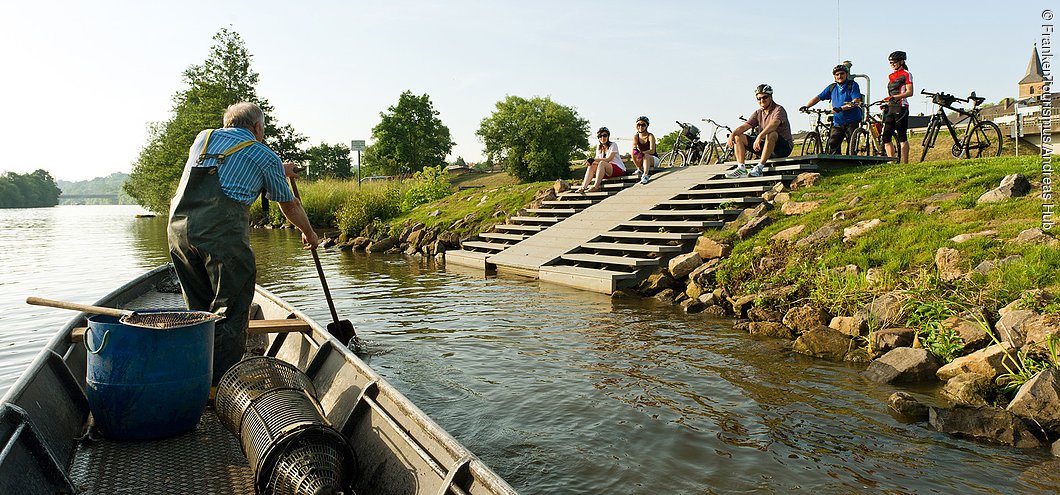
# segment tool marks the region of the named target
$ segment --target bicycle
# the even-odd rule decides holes
[[[682,166],[700,161],[706,144],[699,139],[700,133],[699,129],[694,125],[677,121],[681,129],[671,151],[664,153],[660,158],[660,165],[667,167]],[[682,138],[687,139],[687,144],[681,145]]]
[[[882,132],[883,124],[882,120],[870,112],[871,108],[884,104],[887,100],[882,100],[861,106],[866,116],[859,124],[858,128],[849,136],[848,154],[854,156],[886,156],[885,144],[882,138]],[[890,140],[897,150],[897,144],[893,135]]]
[[[1000,156],[1002,149],[1002,137],[1000,129],[995,123],[989,120],[982,120],[979,116],[981,111],[979,107],[986,98],[976,97],[974,90],[966,100],[942,92],[933,93],[922,90],[921,94],[932,96],[932,102],[938,106],[938,111],[932,115],[925,133],[920,161],[923,162],[929,149],[933,147],[943,124],[946,126],[954,143],[951,148],[951,154],[956,158],[977,158],[985,156]],[[947,115],[944,109],[949,109],[966,118],[967,122],[963,139],[959,138],[956,128]],[[967,110],[953,107],[953,102],[972,103],[972,110]]]
[[[728,146],[728,141],[722,142],[718,137],[718,132],[722,129],[729,131],[726,140],[733,130],[729,127],[716,122],[711,119],[702,119],[702,121],[715,126],[711,141],[706,143],[702,157],[699,163],[701,165],[725,163],[733,158],[735,151],[734,147]]]
[[[833,112],[830,110],[825,110],[808,108],[800,112],[810,114],[816,114],[816,122],[804,138],[802,145],[802,156],[820,154],[824,150],[823,143],[827,142],[830,137],[832,132]],[[827,115],[826,121],[822,123],[822,116]]]

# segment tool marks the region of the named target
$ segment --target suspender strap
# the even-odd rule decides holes
[[[207,133],[198,159],[197,164],[202,165],[207,158],[215,158],[218,165],[222,165],[227,157],[257,142],[256,140],[248,140],[237,144],[220,153],[214,154],[207,153],[210,138],[213,130],[212,129],[207,131]]]

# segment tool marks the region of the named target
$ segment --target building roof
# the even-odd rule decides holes
[[[1019,84],[1023,84],[1043,82],[1044,80],[1044,75],[1036,44],[1035,44],[1030,61],[1029,62],[1025,76],[1019,82]]]

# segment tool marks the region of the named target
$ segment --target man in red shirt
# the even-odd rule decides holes
[[[757,177],[762,175],[764,166],[768,159],[774,156],[780,158],[789,156],[793,148],[790,124],[785,109],[772,99],[773,89],[767,84],[761,84],[756,87],[755,93],[760,107],[754,111],[748,120],[735,128],[729,137],[728,145],[734,147],[738,166],[726,173],[726,178]],[[760,161],[749,172],[745,167],[746,152],[749,146],[761,155]],[[744,132],[755,127],[761,127],[757,137],[753,142]]]

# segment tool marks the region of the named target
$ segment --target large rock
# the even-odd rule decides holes
[[[854,225],[843,229],[843,242],[849,242],[877,227],[882,225],[882,221],[877,218],[869,220],[865,220],[858,222]]]
[[[821,174],[816,172],[802,172],[789,184],[790,190],[796,190],[808,188],[817,185],[822,179]]]
[[[978,198],[977,203],[985,203],[998,202],[1010,198],[1024,196],[1029,192],[1031,187],[1029,182],[1023,174],[1017,173],[1006,176],[998,187],[985,193]]]
[[[704,263],[702,259],[697,253],[693,252],[676,256],[669,261],[668,266],[668,271],[675,280],[680,280],[686,277],[694,270]]]
[[[751,321],[748,326],[748,330],[751,335],[761,336],[791,340],[795,339],[795,335],[791,329],[780,323],[767,321]]]
[[[1017,309],[1006,312],[996,324],[996,330],[1001,341],[1010,344],[1017,349],[1025,345],[1027,329],[1025,327],[1027,323],[1037,319],[1039,315],[1033,311],[1022,309]]]
[[[987,405],[992,403],[997,394],[998,390],[991,378],[975,373],[965,373],[948,380],[940,392],[941,396],[955,404],[974,405]]]
[[[827,326],[831,319],[831,315],[826,310],[810,305],[803,305],[803,306],[792,308],[786,313],[781,321],[798,334],[804,333],[822,326]]]
[[[929,408],[929,424],[938,431],[959,437],[1011,446],[1018,448],[1037,448],[1042,446],[1041,442],[1019,417],[1006,410],[990,406],[969,406],[957,405],[951,409]]]
[[[793,286],[784,286],[763,291],[758,293],[742,296],[736,299],[728,298],[729,302],[733,309],[733,311],[739,318],[743,318],[754,302],[763,299],[786,299],[793,289]]]
[[[722,267],[720,258],[714,258],[705,262],[688,274],[688,279],[703,288],[714,286],[716,279],[716,272]]]
[[[950,239],[953,242],[958,244],[963,243],[976,238],[983,237],[989,237],[997,235],[997,231],[992,230],[979,231],[981,232],[960,234]]]
[[[638,291],[645,296],[653,296],[663,290],[668,289],[673,287],[675,282],[666,269],[658,268],[638,285]]]
[[[751,307],[747,313],[747,317],[752,321],[758,322],[763,321],[780,322],[783,316],[783,315],[776,311],[761,307]]]
[[[1060,242],[1059,240],[1045,233],[1040,228],[1032,228],[1021,231],[1014,240],[1014,242],[1018,243],[1041,244],[1051,246],[1057,246]]]
[[[927,421],[929,416],[928,407],[922,404],[910,394],[903,392],[895,392],[888,398],[888,407],[906,421],[920,422]]]
[[[680,306],[685,312],[690,314],[702,312],[707,306],[696,298],[689,298],[681,301]]]
[[[940,325],[943,329],[947,329],[956,333],[964,343],[964,347],[965,351],[970,352],[978,350],[983,348],[990,344],[993,340],[989,331],[989,327],[983,327],[989,324],[984,321],[980,322],[969,317],[953,316],[941,322]]]
[[[455,248],[459,247],[460,240],[459,235],[454,232],[450,232],[446,231],[448,232],[443,232],[438,235],[438,241],[444,244],[448,248]]]
[[[943,247],[938,249],[935,256],[935,264],[941,280],[945,282],[949,282],[961,278],[964,274],[959,266],[961,261],[960,253],[957,249]]]
[[[782,205],[781,212],[786,215],[798,215],[808,213],[820,207],[825,202],[822,200],[816,200],[818,201],[794,202],[787,202]]]
[[[789,242],[796,238],[805,229],[805,225],[797,225],[783,230],[774,235],[771,239],[777,241]]]
[[[865,318],[871,328],[880,328],[897,323],[903,312],[903,300],[901,294],[897,292],[891,292],[877,297],[871,302],[862,308],[856,315]]]
[[[737,235],[739,239],[744,240],[755,234],[767,226],[773,223],[772,217],[760,217],[752,220],[746,224],[737,231]]]
[[[837,331],[826,326],[820,326],[803,333],[795,342],[793,346],[793,351],[799,353],[819,358],[840,362],[851,349],[851,338]]]
[[[731,244],[718,242],[705,236],[701,236],[697,240],[694,250],[703,260],[708,260],[725,257],[729,255],[732,249]]]
[[[367,248],[367,252],[372,253],[379,253],[384,252],[399,245],[397,239],[391,237],[387,237],[370,243]]]
[[[1060,432],[1060,370],[1051,367],[1044,370],[1023,384],[1006,409],[1019,417],[1030,419],[1052,433]]]
[[[833,317],[828,326],[852,337],[858,337],[866,334],[868,330],[867,319],[863,316],[854,316],[850,317]]]
[[[1036,348],[1040,351],[1044,350],[1051,335],[1060,334],[1060,316],[1053,314],[1036,315],[1026,320],[1020,328],[1024,339],[1024,350],[1029,350],[1032,348]]]
[[[1007,371],[1003,363],[1008,362],[1010,367],[1014,365],[1011,355],[1014,355],[1015,349],[1011,344],[1003,342],[955,359],[937,370],[936,376],[941,380],[946,381],[958,375],[966,373],[976,373],[993,379]]]
[[[669,304],[673,304],[677,295],[675,291],[671,288],[665,288],[660,291],[652,297],[658,301]]]
[[[555,195],[568,191],[571,189],[570,183],[563,179],[557,179],[553,186],[552,192],[553,191]]]
[[[795,245],[800,248],[816,244],[822,242],[835,235],[839,230],[839,225],[830,223],[825,225],[824,225],[808,236],[797,241]]]
[[[900,347],[890,351],[871,363],[862,375],[872,381],[879,383],[916,383],[934,380],[935,373],[939,366],[938,360],[923,348]]]
[[[364,251],[371,242],[369,238],[361,236],[363,237],[357,237],[350,241],[350,244],[353,250],[358,251]]]
[[[870,345],[873,350],[878,353],[883,354],[900,347],[911,347],[913,342],[916,331],[910,328],[896,327],[890,327],[870,333]]]

